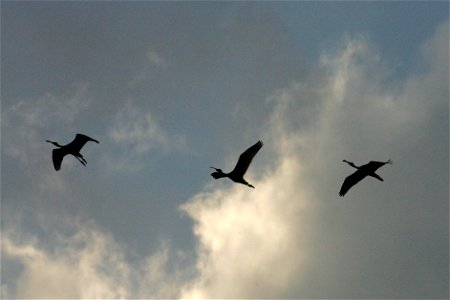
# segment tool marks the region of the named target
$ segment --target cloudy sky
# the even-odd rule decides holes
[[[449,39],[448,2],[140,2],[1,2],[1,297],[63,299],[96,298],[279,298],[449,298],[449,242]],[[225,179],[214,181],[209,166],[232,169],[240,153],[260,139],[265,143],[245,175],[255,190]],[[79,131],[99,140],[101,144],[89,143],[81,150],[88,163],[84,168],[75,158],[67,156],[59,173],[52,168],[50,140],[68,144]],[[347,159],[360,166],[371,160],[385,161],[390,158],[395,162],[378,170],[383,183],[369,177],[351,189],[343,199],[337,195],[343,180],[355,170],[341,161]]]

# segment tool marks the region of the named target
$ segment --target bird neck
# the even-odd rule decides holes
[[[343,161],[349,164],[349,165],[357,169],[361,168],[357,166],[352,162],[350,162],[346,160]]]
[[[54,145],[55,146],[60,147],[61,149],[62,145],[58,144],[59,143],[52,141],[48,140],[46,141]]]
[[[228,173],[223,172],[221,169],[216,169],[216,173],[217,171],[220,175],[227,176],[228,176]]]

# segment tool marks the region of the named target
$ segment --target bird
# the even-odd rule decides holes
[[[228,173],[224,173],[221,169],[213,167],[209,167],[216,171],[210,174],[215,179],[226,177],[237,183],[239,183],[249,186],[247,187],[256,188],[247,182],[243,177],[247,170],[252,160],[257,153],[263,145],[263,141],[259,141],[256,143],[241,154],[236,165],[232,171]]]
[[[99,143],[99,141],[92,138],[83,134],[77,133],[73,141],[66,145],[61,145],[54,141],[46,140],[46,142],[50,143],[59,148],[53,149],[52,154],[52,159],[54,167],[56,171],[60,170],[63,158],[69,154],[73,155],[80,163],[86,166],[87,162],[84,158],[80,151],[83,146],[89,141],[93,141],[94,142]]]
[[[347,177],[346,178],[343,183],[338,196],[343,197],[347,193],[349,189],[367,176],[373,177],[381,181],[384,181],[379,175],[375,173],[376,170],[386,164],[391,164],[394,162],[390,159],[385,162],[375,161],[371,161],[364,165],[358,167],[352,162],[345,160],[342,161],[357,169],[357,171]]]

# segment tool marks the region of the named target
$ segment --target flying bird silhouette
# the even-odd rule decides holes
[[[46,139],[46,141],[58,147],[57,149],[53,149],[52,154],[52,159],[54,167],[56,171],[60,170],[62,161],[64,157],[69,154],[73,155],[76,159],[85,166],[87,162],[84,158],[80,153],[81,148],[89,141],[92,141],[98,143],[100,142],[83,134],[77,134],[73,141],[66,145],[60,145],[56,142],[51,141]]]
[[[253,158],[261,148],[263,145],[262,141],[258,141],[258,142],[249,148],[244,152],[240,156],[236,165],[232,171],[228,173],[224,173],[221,169],[213,167],[210,168],[217,170],[210,175],[215,178],[213,179],[218,179],[223,177],[227,177],[233,181],[239,183],[246,185],[250,187],[254,188],[254,186],[248,183],[243,177],[247,170]]]
[[[389,161],[383,162],[375,161],[371,161],[364,165],[358,167],[352,162],[345,160],[342,161],[347,163],[358,170],[352,174],[345,179],[339,192],[339,196],[343,197],[347,193],[349,189],[367,176],[373,177],[381,181],[384,181],[379,175],[375,173],[376,170],[386,164],[391,164],[393,163],[391,159],[387,160]]]

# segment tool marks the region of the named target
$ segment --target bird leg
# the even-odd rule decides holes
[[[87,164],[87,162],[83,156],[84,155],[79,154],[79,158],[85,163],[83,164]]]
[[[86,162],[87,163],[85,159],[81,157],[75,156],[79,161],[79,162],[85,166],[86,166]]]

